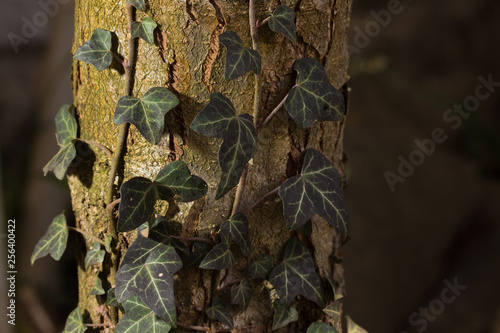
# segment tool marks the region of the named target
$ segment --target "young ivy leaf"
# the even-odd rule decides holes
[[[146,10],[145,0],[127,0],[126,4],[131,4],[139,10],[143,12]]]
[[[49,254],[57,261],[60,259],[66,248],[67,244],[68,233],[68,229],[66,223],[66,219],[64,213],[62,213],[54,218],[47,231],[43,237],[39,240],[35,247],[31,257],[31,265],[33,265],[36,259],[41,258]]]
[[[252,287],[250,283],[247,279],[243,279],[240,283],[232,286],[231,291],[231,303],[234,304],[240,305],[242,311],[246,310],[250,302],[252,294]]]
[[[107,293],[107,297],[106,302],[109,306],[111,306],[119,308],[122,313],[126,312],[122,304],[118,302],[116,296],[115,292],[115,288],[110,288]]]
[[[105,291],[102,286],[102,282],[100,278],[99,279],[98,274],[96,274],[94,278],[95,282],[95,284],[89,293],[89,295],[104,295],[105,293]]]
[[[292,322],[298,321],[298,311],[294,308],[284,306],[280,301],[281,300],[276,299],[273,303],[273,308],[275,309],[275,313],[273,319],[273,323],[272,330],[277,330],[287,325]]]
[[[278,193],[282,200],[285,218],[287,225],[290,230],[295,230],[301,227],[315,214],[319,215],[339,230],[345,239],[348,229],[348,217],[343,195],[339,185],[339,176],[329,160],[325,156],[315,149],[307,149],[300,175],[292,177],[283,183],[280,187]]]
[[[113,59],[113,55],[111,50],[112,44],[112,36],[110,31],[99,29],[95,29],[90,39],[84,43],[81,47],[77,49],[73,57],[78,60],[88,63],[94,66],[99,71],[103,70],[107,68],[111,65]]]
[[[368,332],[356,323],[348,316],[346,316],[347,322],[347,333],[368,333]]]
[[[86,329],[87,328],[83,322],[83,320],[80,307],[79,306],[73,310],[69,315],[67,318],[64,329],[63,328],[63,333],[83,333]]]
[[[266,279],[273,267],[273,257],[267,254],[260,254],[256,261],[252,263],[249,267],[249,272],[250,276],[254,279],[261,278]]]
[[[154,31],[158,24],[150,18],[146,17],[140,22],[133,22],[131,26],[131,34],[132,38],[140,37],[148,43],[154,46]]]
[[[127,96],[121,97],[117,104],[116,110],[114,116],[113,121],[115,125],[126,123],[130,123],[134,125],[145,139],[152,144],[157,144],[160,140],[164,127],[164,118],[166,113],[178,105],[179,101],[177,97],[170,91],[166,88],[162,87],[153,87],[146,92],[142,99],[135,97]]]
[[[247,73],[248,71],[252,70],[257,74],[259,74],[261,70],[261,57],[257,51],[249,48],[244,47],[243,43],[239,36],[234,31],[227,31],[219,35],[219,42],[226,47],[225,76],[226,81],[229,81]]]
[[[213,303],[211,307],[206,308],[206,313],[210,319],[215,320],[217,320],[227,325],[230,329],[234,329],[233,318],[230,312],[222,301],[218,299],[216,299]]]
[[[312,125],[315,120],[322,121],[337,121],[342,120],[345,110],[345,104],[342,94],[329,83],[325,70],[322,65],[318,60],[311,58],[303,58],[296,60],[293,67],[298,72],[296,83],[291,89],[285,102],[284,107],[299,127],[305,129]]]
[[[102,263],[104,258],[105,252],[104,250],[101,250],[101,244],[96,242],[92,244],[90,249],[89,250],[86,254],[84,261],[84,265],[86,270],[92,265],[98,263]]]
[[[296,13],[292,9],[287,6],[283,5],[279,5],[274,11],[268,22],[269,28],[273,31],[278,32],[289,38],[292,42],[296,42],[296,32],[295,21]]]
[[[146,305],[142,302],[138,296],[133,295],[122,304],[125,310],[125,314],[118,323],[115,329],[115,333],[134,333],[157,332],[169,332],[172,327],[160,318]]]
[[[206,136],[224,139],[218,153],[218,158],[222,173],[215,198],[219,199],[237,185],[242,172],[248,161],[253,157],[256,146],[256,133],[253,121],[253,117],[247,114],[237,115],[233,105],[230,100],[219,93],[211,93],[209,103],[200,111],[191,124],[191,128],[195,131]]]
[[[270,283],[274,286],[278,295],[285,305],[289,305],[298,294],[302,295],[309,300],[314,302],[320,306],[324,306],[323,291],[320,279],[316,272],[313,259],[309,251],[297,237],[293,236],[288,242],[285,248],[283,261],[276,266],[272,271],[269,278]]]
[[[45,176],[49,171],[53,171],[57,179],[62,180],[69,166],[75,157],[76,153],[75,142],[77,134],[77,122],[71,113],[73,106],[69,105],[63,105],[59,110],[55,118],[57,132],[56,135],[58,144],[60,147],[59,152],[44,166],[43,170]]]
[[[222,240],[226,243],[230,243],[231,240],[234,241],[239,245],[243,255],[248,257],[250,254],[250,242],[248,225],[248,221],[245,216],[241,213],[237,213],[232,215],[229,221],[225,221],[220,228],[220,233]]]
[[[316,323],[311,324],[307,330],[306,333],[338,333],[338,331],[333,327],[325,323],[320,322],[316,322]]]
[[[220,243],[214,247],[206,256],[199,266],[201,269],[221,270],[225,268],[231,268],[234,264],[234,257],[233,253],[229,250],[229,244],[224,243]]]
[[[155,179],[155,182],[167,186],[175,192],[177,201],[184,202],[188,202],[193,201],[205,195],[208,190],[208,186],[202,178],[192,175],[186,164],[181,161],[173,161],[163,168],[158,174]]]
[[[337,330],[341,331],[341,317],[342,313],[343,297],[340,297],[330,304],[325,308],[322,310],[331,318],[330,322]]]

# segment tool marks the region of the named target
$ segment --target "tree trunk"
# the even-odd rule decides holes
[[[146,14],[159,24],[155,47],[139,40],[134,96],[141,97],[151,86],[167,87],[179,97],[180,105],[166,115],[164,135],[158,145],[151,145],[131,126],[120,176],[115,183],[117,190],[123,181],[135,176],[152,178],[168,163],[175,160],[184,161],[193,174],[202,177],[209,186],[208,195],[191,203],[179,203],[177,211],[169,207],[169,219],[178,225],[182,236],[209,238],[230,215],[235,193],[231,191],[220,200],[213,199],[220,176],[217,154],[221,141],[203,136],[191,130],[190,125],[197,113],[208,103],[210,92],[220,92],[230,99],[238,113],[252,113],[255,74],[250,73],[228,82],[224,80],[225,48],[220,46],[217,36],[226,30],[236,31],[247,48],[252,45],[249,26],[248,1],[220,0],[199,1],[151,0]],[[294,60],[303,57],[317,58],[325,67],[332,85],[342,90],[348,78],[346,72],[348,64],[347,31],[352,0],[286,0],[281,3],[295,10],[298,42],[292,43],[282,35],[271,31],[266,25],[259,29],[259,52],[262,58],[262,70],[259,77],[262,83],[259,117],[267,116],[285,96],[295,81]],[[305,148],[316,148],[329,158],[343,176],[342,138],[344,122],[317,122],[306,131],[300,130],[282,109],[269,125],[259,131],[257,151],[249,166],[245,190],[240,206],[243,210],[298,172]],[[119,70],[109,69],[98,72],[93,66],[74,60],[72,77],[74,97],[81,138],[98,142],[114,150],[118,133],[113,117],[117,102],[124,94],[124,77]],[[108,232],[104,195],[110,166],[107,155],[98,149],[90,154],[88,148],[80,145],[79,155],[84,155],[81,162],[68,176],[77,226],[104,239]],[[118,53],[127,58],[127,15],[125,3],[108,0],[76,0],[74,51],[89,39],[94,29],[99,28],[115,32],[118,37]],[[209,322],[203,311],[212,301],[214,291],[223,277],[206,270],[190,269],[181,271],[175,282],[176,303],[179,323],[200,326]],[[274,196],[248,213],[252,252],[249,260],[254,260],[261,253],[272,254],[275,264],[281,260],[283,246],[290,236],[283,217],[282,206],[278,196]],[[254,295],[248,308],[244,313],[232,308],[237,332],[271,332],[272,312],[269,283],[254,284]],[[335,229],[320,218],[314,218],[312,239],[315,260],[321,274],[333,273],[329,258],[335,249]],[[89,296],[97,271],[85,270],[83,264],[84,244],[78,270],[80,305],[88,319],[95,323],[104,322],[99,306],[105,301],[103,297]],[[268,17],[281,1],[275,0],[257,1],[256,17],[259,21]],[[130,245],[135,238],[132,232],[120,236],[121,242]],[[307,318],[300,319],[295,331],[305,331]],[[115,286],[112,276],[103,287]],[[165,214],[166,205],[161,207],[159,213]],[[145,14],[137,11],[137,18],[141,19]],[[86,238],[87,249],[93,241]]]

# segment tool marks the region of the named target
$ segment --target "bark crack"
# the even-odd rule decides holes
[[[212,93],[213,89],[209,82],[211,75],[212,67],[215,60],[217,56],[219,49],[219,42],[218,37],[224,30],[226,23],[222,10],[220,6],[216,0],[209,0],[215,10],[218,23],[211,35],[207,54],[203,62],[202,67],[202,81],[206,86],[209,92]]]

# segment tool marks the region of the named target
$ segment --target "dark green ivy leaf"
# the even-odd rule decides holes
[[[139,10],[143,12],[146,10],[145,0],[127,0],[127,4],[131,4]]]
[[[92,265],[98,263],[102,263],[104,258],[105,252],[104,250],[101,250],[101,244],[100,244],[96,242],[92,244],[90,249],[89,250],[86,254],[84,261],[84,265],[86,270]]]
[[[273,308],[275,309],[275,313],[273,319],[273,323],[272,330],[276,330],[285,326],[292,322],[298,321],[298,311],[294,308],[290,307],[285,307],[277,298],[273,303]]]
[[[226,81],[229,81],[247,73],[248,71],[252,70],[257,74],[259,74],[261,70],[261,58],[258,52],[250,48],[244,47],[243,43],[239,36],[234,31],[227,31],[219,35],[219,42],[226,47],[225,76]]]
[[[162,87],[153,87],[145,93],[142,99],[136,97],[126,96],[122,97],[118,102],[114,116],[113,121],[117,125],[125,123],[130,123],[134,125],[145,139],[152,144],[157,144],[160,140],[164,127],[164,120],[165,114],[173,108],[178,105],[179,101],[177,97],[170,91],[166,88]]]
[[[135,295],[132,296],[123,303],[125,310],[125,314],[118,323],[115,329],[115,333],[165,333],[171,331],[171,326],[159,317]]]
[[[218,153],[218,158],[222,173],[216,195],[216,199],[223,197],[226,193],[237,185],[242,172],[248,161],[253,157],[256,146],[256,133],[253,121],[253,117],[247,114],[237,116],[233,105],[230,100],[219,93],[214,93],[210,95],[210,101],[198,114],[191,124],[191,128],[195,131],[206,136],[224,139]]]
[[[181,161],[173,161],[163,168],[156,177],[155,182],[165,186],[167,186],[175,192],[177,201],[184,202],[188,202],[193,201],[205,195],[208,190],[208,186],[202,178],[192,175],[186,164]]]
[[[323,311],[324,312],[331,318],[330,321],[333,326],[338,330],[340,331],[341,329],[341,319],[342,311],[343,297],[340,297],[326,307]]]
[[[84,43],[81,47],[77,49],[73,57],[78,60],[94,65],[97,70],[100,71],[105,69],[111,65],[113,59],[113,55],[111,50],[112,44],[112,36],[110,31],[99,29],[95,29],[90,39]]]
[[[295,86],[291,89],[285,102],[284,107],[299,127],[305,129],[312,125],[315,120],[322,121],[337,121],[342,120],[345,110],[344,100],[342,94],[329,83],[326,73],[322,65],[318,60],[311,58],[302,58],[295,61],[294,68],[298,73]]]
[[[316,322],[316,323],[311,324],[307,330],[306,333],[338,333],[338,331],[333,327],[325,323],[320,322]]]
[[[315,149],[307,149],[300,175],[292,177],[281,185],[278,192],[282,200],[285,218],[287,225],[290,230],[294,230],[301,227],[315,214],[319,215],[340,231],[345,239],[348,229],[348,217],[343,195],[340,187],[339,176],[329,160],[325,156]]]
[[[261,278],[266,279],[269,274],[271,271],[273,267],[273,257],[267,254],[260,254],[256,261],[252,263],[249,267],[249,272],[250,276],[254,279]]]
[[[67,318],[64,329],[63,328],[63,333],[82,333],[86,330],[86,326],[83,322],[83,320],[80,307],[79,306],[71,312]]]
[[[235,242],[239,245],[243,255],[248,257],[250,254],[250,242],[248,225],[248,221],[245,216],[241,213],[237,213],[232,215],[229,221],[225,221],[221,226],[220,230],[220,234],[223,242],[230,243],[231,240]]]
[[[230,312],[222,301],[218,299],[217,299],[213,302],[212,306],[206,309],[206,313],[211,320],[217,320],[227,325],[230,329],[234,329],[233,318]]]
[[[232,267],[234,264],[234,257],[233,253],[229,250],[229,244],[221,243],[217,245],[209,252],[201,263],[199,267],[203,269],[220,270],[226,268]]]
[[[213,247],[210,244],[202,242],[193,242],[192,245],[192,250],[187,259],[185,267],[188,268],[198,268],[203,260],[207,255]]]
[[[145,17],[142,21],[143,22],[133,22],[131,28],[131,36],[134,38],[140,37],[148,43],[152,45],[154,45],[154,31],[157,26],[157,23],[150,18],[149,17]]]
[[[122,305],[122,304],[118,302],[116,296],[115,292],[115,288],[110,288],[107,293],[107,298],[106,303],[110,306],[116,307],[120,309],[120,311],[125,312],[125,310]]]
[[[316,272],[313,259],[309,251],[295,235],[288,242],[285,248],[283,261],[276,266],[272,271],[269,278],[270,283],[274,286],[282,302],[286,305],[290,304],[298,294],[302,295],[309,300],[313,301],[321,307],[324,305],[323,292],[320,279]]]
[[[231,291],[231,303],[234,304],[240,305],[242,311],[246,310],[250,302],[252,294],[252,287],[250,283],[247,279],[242,279],[240,283],[232,286]]]
[[[89,295],[104,295],[105,293],[105,291],[102,286],[102,282],[98,275],[96,274],[94,278],[95,282],[94,286],[93,287],[89,293]]]
[[[50,254],[54,260],[59,261],[66,248],[67,244],[68,233],[68,229],[66,223],[66,219],[64,213],[62,213],[54,218],[47,231],[43,237],[39,240],[35,247],[31,257],[31,265],[33,265],[36,259],[41,258],[45,256],[50,253]]]
[[[183,262],[184,262],[188,259],[190,252],[186,245],[181,241],[171,237],[170,238],[171,234],[168,222],[164,217],[160,216],[155,221],[149,232],[148,238],[161,243],[174,247]]]
[[[346,316],[347,322],[347,333],[368,333],[367,331],[357,324],[348,316]]]
[[[59,110],[55,118],[57,132],[56,135],[58,144],[60,148],[57,154],[47,163],[43,169],[45,176],[49,171],[53,171],[57,179],[62,180],[69,166],[75,157],[76,153],[75,142],[77,134],[77,122],[71,113],[73,106],[69,105],[63,105]]]
[[[283,5],[279,5],[274,11],[268,22],[270,29],[276,32],[281,33],[288,38],[293,42],[296,42],[296,34],[295,19],[296,13],[292,9],[287,6]]]

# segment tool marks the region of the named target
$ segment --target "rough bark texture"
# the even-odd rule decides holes
[[[225,50],[219,45],[217,36],[225,30],[235,31],[247,46],[251,46],[247,1],[219,0],[166,1],[150,0],[147,14],[160,25],[156,47],[139,40],[139,46],[134,95],[141,97],[150,87],[166,86],[178,95],[181,104],[167,115],[165,132],[160,144],[153,146],[145,141],[133,126],[130,130],[122,175],[116,181],[117,188],[125,180],[135,176],[153,178],[159,170],[172,160],[185,161],[194,175],[201,176],[209,185],[209,194],[193,203],[179,204],[179,211],[170,219],[179,225],[182,236],[209,237],[230,215],[235,190],[216,202],[213,197],[221,174],[216,157],[221,141],[204,137],[190,130],[189,125],[208,100],[210,91],[221,92],[231,100],[239,113],[252,113],[255,76],[250,73],[227,83],[223,78]],[[260,117],[265,117],[283,98],[292,86],[295,76],[292,65],[297,58],[308,56],[318,58],[326,67],[330,82],[341,90],[348,79],[346,72],[348,62],[347,37],[351,0],[286,0],[281,2],[297,12],[298,44],[293,44],[282,35],[272,32],[266,25],[259,29],[259,50],[262,57],[262,70],[260,77],[263,87]],[[342,137],[344,122],[314,124],[307,132],[299,129],[282,109],[266,127],[259,131],[257,152],[249,168],[244,197],[240,206],[242,210],[295,174],[301,165],[301,152],[312,146],[324,152],[343,175]],[[118,66],[98,73],[93,66],[74,61],[72,78],[81,138],[99,142],[113,150],[117,136],[117,128],[112,121],[116,103],[123,94],[124,77]],[[97,149],[83,160],[69,175],[73,206],[78,226],[96,236],[105,237],[107,218],[103,199],[110,163],[105,154]],[[76,5],[74,51],[98,28],[114,31],[118,37],[118,52],[125,57],[127,32],[125,3],[107,0],[78,1]],[[199,312],[210,304],[214,289],[223,278],[211,272],[192,269],[180,273],[176,281],[176,299],[179,321],[191,325],[202,325],[207,322],[206,314]],[[251,261],[261,253],[271,254],[277,263],[281,258],[283,245],[290,236],[283,219],[281,203],[276,195],[249,213],[252,252]],[[235,326],[238,332],[270,331],[272,321],[271,292],[267,284],[255,284],[254,296],[248,309],[235,315]],[[323,220],[315,219],[311,238],[317,263],[320,273],[332,272],[328,257],[334,250],[335,231]],[[104,298],[88,296],[96,271],[86,271],[79,265],[80,305],[95,324],[103,320],[98,308]],[[257,3],[257,21],[266,18],[281,1],[265,0]],[[134,239],[132,234],[123,237],[130,242]],[[138,12],[138,20],[145,15]]]

